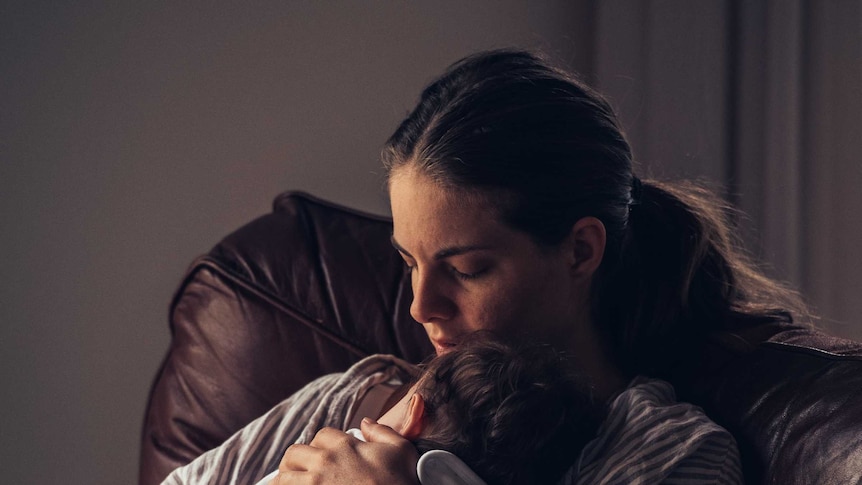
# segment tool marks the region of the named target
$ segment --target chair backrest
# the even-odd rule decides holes
[[[691,368],[672,381],[680,399],[700,405],[712,419],[731,431],[739,444],[746,483],[793,484],[831,484],[862,483],[862,344],[829,336],[815,329],[798,326],[765,326],[742,333],[726,334],[710,345],[699,362],[693,362]]]
[[[277,197],[272,212],[240,228],[191,265],[170,306],[171,345],[151,390],[143,428],[139,484],[156,485],[173,470],[222,442],[233,433],[316,377],[345,369],[366,355],[388,352],[416,363],[433,352],[422,328],[409,315],[411,292],[402,261],[390,245],[391,223],[386,219],[361,213],[294,192]],[[862,480],[862,346],[800,327],[765,327],[742,334],[728,334],[711,344],[707,353],[673,381],[680,398],[697,404],[738,438],[748,483],[854,483]]]

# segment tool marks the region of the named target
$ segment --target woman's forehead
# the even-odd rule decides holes
[[[420,173],[399,175],[391,180],[390,187],[390,198],[394,227],[393,238],[398,244],[407,245],[412,244],[414,240],[423,240],[454,245],[466,245],[487,244],[486,239],[501,237],[511,232],[498,220],[497,211],[487,198],[463,189],[445,188]]]

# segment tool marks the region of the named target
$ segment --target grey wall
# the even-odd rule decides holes
[[[269,210],[271,199],[285,189],[301,189],[332,200],[374,212],[387,211],[380,188],[377,150],[418,96],[421,87],[453,60],[479,49],[512,45],[542,48],[577,69],[586,71],[589,60],[588,2],[481,1],[420,2],[393,0],[372,2],[290,1],[235,5],[209,2],[4,2],[0,8],[0,336],[0,372],[4,392],[0,402],[0,482],[110,484],[136,481],[139,432],[148,388],[168,344],[167,304],[188,263],[236,227]]]
[[[596,4],[594,72],[596,84],[619,110],[642,174],[671,178],[705,178],[746,214],[738,219],[742,237],[770,275],[801,291],[823,329],[840,336],[862,340],[862,261],[858,249],[862,243],[862,171],[859,164],[862,145],[862,3],[857,0],[806,1],[802,0],[730,0],[693,2],[682,0],[605,0]]]

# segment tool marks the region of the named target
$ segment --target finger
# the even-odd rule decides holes
[[[256,481],[257,485],[277,485],[278,481],[278,470],[277,470],[265,476],[257,482]]]
[[[399,446],[411,443],[387,425],[380,424],[369,418],[363,418],[360,425],[361,431],[368,442],[381,443]]]
[[[333,428],[325,427],[318,431],[312,440],[310,446],[317,448],[329,449],[352,446],[353,446],[360,441],[340,430]]]
[[[278,475],[271,481],[269,485],[298,485],[304,483],[310,483],[310,476],[307,472],[288,470],[286,471],[279,471]]]
[[[278,468],[280,472],[295,471],[307,471],[310,463],[314,463],[319,459],[319,455],[321,451],[310,446],[301,444],[293,444],[286,449]]]

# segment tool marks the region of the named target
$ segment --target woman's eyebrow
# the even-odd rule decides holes
[[[465,246],[453,246],[439,250],[434,256],[434,260],[440,260],[474,251],[478,251],[491,249],[491,246],[479,245],[467,245]],[[391,243],[395,249],[407,256],[413,258],[413,256],[396,241],[393,234],[390,238]]]
[[[439,260],[458,255],[464,254],[470,252],[490,249],[490,246],[474,245],[470,245],[466,246],[455,246],[447,248],[442,249],[437,252],[434,257],[435,260]]]
[[[393,247],[397,250],[403,254],[413,258],[413,256],[405,249],[398,243],[394,237],[394,233],[390,237],[390,241]]]

